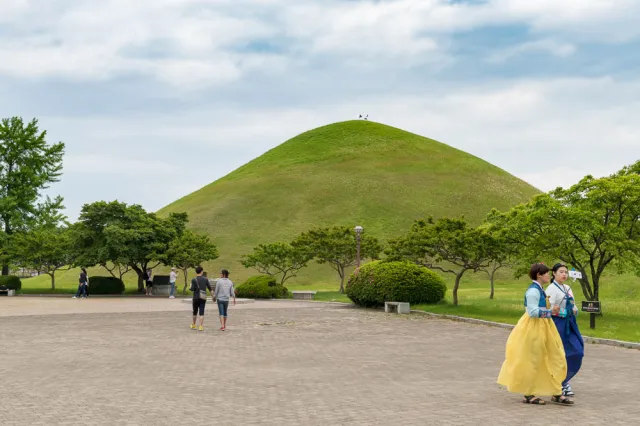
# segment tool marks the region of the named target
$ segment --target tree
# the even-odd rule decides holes
[[[582,277],[579,281],[585,298],[590,301],[599,301],[601,278],[607,268],[614,267],[620,272],[637,269],[640,264],[640,229],[638,223],[640,219],[640,175],[635,171],[639,162],[611,176],[597,179],[589,175],[568,189],[559,188],[547,194],[538,195],[528,203],[517,206],[506,213],[492,211],[487,220],[502,226],[504,237],[511,243],[517,245],[520,257],[529,264],[543,260],[554,261],[558,259],[581,272]]]
[[[13,234],[11,238],[11,246],[10,253],[16,264],[22,267],[37,269],[39,272],[48,274],[51,278],[51,288],[55,291],[55,273],[60,270],[67,270],[71,268],[74,260],[71,249],[72,240],[69,229],[65,227],[39,227],[26,232]]]
[[[247,268],[254,268],[260,272],[272,276],[282,274],[280,282],[283,285],[289,279],[296,276],[299,271],[306,266],[313,256],[307,251],[298,247],[294,247],[290,244],[279,242],[269,244],[261,244],[254,248],[252,254],[243,257],[242,264]]]
[[[84,205],[74,231],[76,244],[79,252],[76,264],[105,266],[109,263],[127,265],[138,274],[138,291],[144,292],[143,274],[146,270],[158,266],[163,260],[171,242],[183,233],[188,220],[186,213],[171,213],[168,218],[159,218],[153,213],[148,213],[140,205],[129,205],[117,201],[109,202],[102,201]]]
[[[41,202],[43,190],[47,189],[49,184],[58,181],[62,171],[62,160],[64,152],[64,144],[60,142],[49,146],[46,141],[46,131],[40,132],[36,118],[26,125],[19,116],[0,120],[0,224],[5,235],[10,236],[14,233],[24,231],[43,222],[53,223],[60,219],[59,211],[62,207],[62,197],[48,198]],[[2,275],[7,275],[9,271],[9,264],[4,262],[2,266]]]
[[[478,270],[486,273],[490,281],[490,299],[494,299],[495,291],[495,278],[497,271],[503,268],[512,267],[516,264],[516,255],[514,251],[515,247],[503,238],[501,230],[489,224],[485,224],[479,229],[483,232],[489,233],[483,239],[485,245],[484,247],[485,253],[489,262],[487,266]]]
[[[196,267],[204,262],[216,259],[219,255],[217,248],[209,239],[207,235],[200,235],[186,229],[180,236],[171,241],[165,254],[163,262],[167,265],[171,265],[182,271],[184,276],[184,283],[183,294],[186,294],[188,282],[188,269]]]
[[[488,249],[493,243],[490,234],[480,228],[470,228],[464,219],[441,218],[436,221],[431,218],[415,221],[409,233],[405,236],[391,241],[387,253],[390,259],[405,259],[426,267],[455,275],[455,281],[452,293],[454,305],[458,305],[458,291],[461,279],[467,271],[478,271],[489,267],[493,256]]]
[[[349,227],[343,227],[335,226],[330,228],[321,228],[313,229],[302,234],[291,243],[293,247],[302,251],[312,258],[315,258],[317,263],[321,264],[328,263],[338,274],[340,278],[340,292],[344,293],[345,268],[356,265],[357,257],[357,243],[355,231]],[[371,258],[372,259],[377,259],[383,248],[377,239],[362,233],[361,238],[361,259]]]

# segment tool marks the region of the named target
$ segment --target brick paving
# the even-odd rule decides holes
[[[431,425],[564,425],[568,422],[590,425],[634,424],[640,417],[640,351],[588,344],[584,368],[573,383],[577,406],[527,406],[495,384],[509,330],[433,319],[417,314],[401,316],[331,304],[285,301],[259,302],[231,307],[229,331],[219,333],[212,304],[208,303],[205,333],[189,330],[189,305],[173,299],[102,299],[0,298],[0,425],[181,425],[373,425],[382,424]]]

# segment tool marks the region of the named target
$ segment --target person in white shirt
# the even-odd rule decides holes
[[[169,279],[171,288],[170,289],[170,294],[169,299],[174,299],[175,298],[174,293],[175,295],[176,281],[177,279],[176,268],[172,266],[171,271],[169,277],[171,278]]]
[[[558,263],[552,267],[552,280],[550,285],[546,288],[546,293],[549,297],[550,305],[559,307],[558,313],[553,315],[552,318],[557,328],[563,343],[567,362],[567,375],[562,384],[564,396],[575,396],[571,387],[570,380],[577,374],[581,367],[584,354],[584,341],[582,337],[577,324],[576,317],[578,310],[575,304],[575,299],[570,286],[565,283],[568,278],[568,267],[562,263]]]
[[[236,302],[235,291],[233,282],[228,278],[229,274],[228,270],[224,269],[221,272],[221,278],[216,281],[213,297],[213,301],[217,302],[219,313],[221,326],[220,330],[225,332],[226,328],[228,308],[230,299],[233,298],[233,305],[235,306]]]

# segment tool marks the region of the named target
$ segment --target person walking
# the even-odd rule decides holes
[[[525,399],[521,402],[528,404],[544,405],[545,401],[535,395],[552,395],[551,402],[566,405],[574,405],[573,401],[562,395],[562,383],[567,374],[567,366],[562,341],[554,323],[551,319],[552,315],[557,315],[560,308],[556,305],[551,310],[543,285],[548,284],[550,280],[548,267],[540,262],[530,268],[529,276],[533,281],[525,293],[524,304],[526,311],[512,331],[507,341],[505,359],[498,377],[497,383],[506,387],[509,392],[523,394]]]
[[[221,278],[216,281],[215,290],[213,296],[213,301],[217,302],[221,326],[220,330],[225,332],[228,313],[228,307],[230,298],[233,298],[233,305],[235,306],[236,302],[235,291],[233,283],[229,278],[229,270],[223,269],[220,274]]]
[[[199,266],[195,269],[197,276],[192,279],[190,289],[193,293],[193,300],[192,304],[193,310],[193,318],[191,326],[192,331],[197,329],[203,332],[204,315],[207,295],[206,290],[208,289],[213,296],[213,291],[208,279],[203,276],[203,268]],[[196,324],[199,314],[199,328]]]
[[[78,298],[87,298],[88,294],[87,290],[88,282],[87,272],[85,268],[81,268],[81,272],[79,276],[79,283],[76,295],[72,297],[75,299]]]
[[[172,267],[171,270],[169,278],[170,284],[170,293],[169,298],[174,300],[175,296],[174,295],[175,293],[177,276],[175,267]]]
[[[147,269],[146,274],[146,293],[147,297],[152,295],[153,285],[153,273],[152,269]]]
[[[567,375],[563,383],[563,395],[573,397],[574,393],[571,387],[570,380],[577,374],[581,367],[584,354],[584,341],[579,329],[576,319],[578,312],[575,302],[574,296],[570,286],[566,284],[569,274],[567,266],[561,263],[558,263],[552,267],[552,282],[547,288],[546,292],[549,297],[551,306],[559,306],[559,312],[552,317],[563,343],[567,364]]]

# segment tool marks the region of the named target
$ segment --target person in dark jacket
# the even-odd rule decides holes
[[[196,330],[203,331],[204,315],[206,300],[201,297],[203,291],[204,297],[206,297],[207,288],[212,295],[213,295],[212,287],[208,279],[203,274],[203,268],[199,266],[195,268],[197,276],[192,279],[190,289],[193,293],[193,300],[192,304],[193,308],[193,317],[191,327],[192,330]],[[196,327],[196,321],[199,314],[199,327]]]
[[[81,272],[79,278],[79,282],[78,289],[76,295],[72,298],[86,298],[88,297],[88,293],[87,289],[88,285],[88,279],[87,272],[85,268],[81,268]]]

